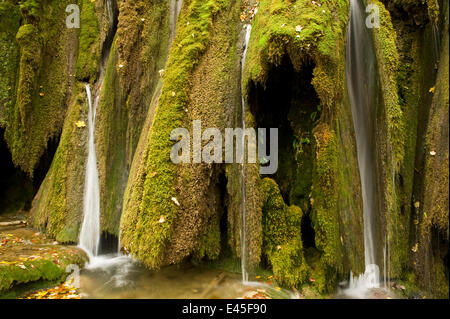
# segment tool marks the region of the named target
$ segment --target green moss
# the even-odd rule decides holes
[[[261,180],[261,193],[264,195],[262,212],[263,212],[262,222],[263,226],[263,252],[266,256],[272,267],[275,279],[283,285],[290,287],[297,287],[306,282],[309,273],[309,269],[303,256],[303,246],[301,234],[301,230],[302,210],[296,206],[287,206],[284,201],[280,193],[278,186],[274,180],[267,178]]]
[[[312,205],[313,207],[312,220],[316,234],[315,240],[316,246],[322,253],[320,261],[325,268],[331,268],[336,269],[338,273],[344,273],[344,257],[343,244],[340,239],[339,218],[336,208],[338,201],[338,193],[335,192],[334,187],[337,184],[338,174],[337,142],[335,134],[326,127],[322,127],[316,134],[317,143],[323,146],[318,151],[313,178]]]
[[[13,287],[16,286],[32,282],[43,281],[55,281],[60,282],[64,281],[68,274],[66,270],[67,265],[75,264],[82,267],[88,259],[84,252],[78,251],[74,253],[72,250],[65,250],[59,252],[57,264],[55,263],[51,256],[31,261],[22,261],[24,262],[8,265],[0,265],[0,297]]]
[[[88,0],[82,0],[82,6],[80,9],[81,14],[80,19],[79,51],[76,68],[76,78],[81,81],[85,81],[90,80],[94,81],[97,73],[97,67],[100,57],[100,44],[99,46],[100,33],[98,19],[95,9],[95,2]]]

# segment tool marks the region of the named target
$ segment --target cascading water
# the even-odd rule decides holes
[[[246,177],[245,154],[244,159],[242,163],[242,215],[241,240],[241,259],[242,277],[243,283],[248,283],[248,274],[246,268],[246,257],[247,253],[246,236],[246,186],[245,175]],[[244,25],[245,31],[245,45],[243,54],[241,62],[241,75],[243,74],[248,46],[250,38],[251,32],[251,24]],[[245,102],[244,97],[242,93],[242,82],[241,85],[241,104],[242,124],[242,128],[244,132],[246,128],[245,119]],[[243,141],[242,139],[243,146],[242,150],[245,150],[245,134],[243,134]]]
[[[98,102],[98,96],[93,105],[92,101],[92,97],[89,84],[86,84],[86,91],[88,99],[89,110],[88,117],[88,127],[89,131],[88,144],[88,156],[86,170],[84,197],[84,205],[83,207],[84,217],[79,240],[79,245],[91,255],[95,257],[98,253],[98,249],[100,237],[100,202],[99,181],[97,165],[97,161],[95,143],[95,124],[96,110]]]
[[[365,22],[364,10],[360,0],[351,0],[350,18],[347,37],[346,50],[346,70],[347,84],[353,118],[357,147],[357,152],[361,183],[363,206],[365,259],[365,273],[357,278],[350,274],[350,290],[355,290],[363,292],[371,288],[379,288],[379,272],[376,263],[376,252],[374,231],[375,227],[375,217],[377,209],[376,196],[375,159],[374,124],[374,100],[377,88],[376,81],[376,62],[371,33]]]

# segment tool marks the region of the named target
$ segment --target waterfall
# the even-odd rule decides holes
[[[246,268],[246,257],[247,253],[246,242],[246,182],[245,178],[246,174],[245,157],[245,131],[246,127],[245,120],[245,102],[244,97],[242,93],[243,89],[241,80],[241,103],[242,125],[243,132],[244,132],[242,140],[244,153],[244,157],[242,163],[242,212],[241,241],[241,261],[242,277],[243,283],[248,283],[248,274]],[[243,54],[241,62],[241,78],[243,73],[244,69],[247,51],[251,33],[251,24],[244,25],[245,31],[245,45]]]
[[[351,0],[350,17],[346,46],[346,72],[347,84],[353,118],[357,147],[357,153],[360,176],[363,205],[365,261],[365,273],[356,279],[350,273],[350,289],[358,289],[365,290],[379,287],[379,273],[376,261],[376,252],[374,231],[375,227],[375,218],[377,209],[375,168],[376,162],[375,146],[376,147],[374,134],[375,130],[375,116],[377,81],[376,59],[370,29],[365,26],[365,10],[360,0]]]
[[[89,84],[85,84],[89,108],[88,119],[88,127],[89,131],[88,142],[88,155],[86,169],[84,195],[84,204],[83,209],[84,217],[79,240],[79,245],[91,255],[96,256],[98,253],[98,249],[100,237],[100,202],[99,181],[97,165],[97,161],[95,143],[95,124],[96,110],[99,98],[97,97],[93,106],[91,92]]]

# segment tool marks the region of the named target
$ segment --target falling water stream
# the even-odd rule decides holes
[[[245,151],[244,152],[244,157],[242,163],[242,188],[241,192],[242,198],[242,210],[241,245],[241,258],[242,278],[243,284],[248,283],[248,273],[246,267],[247,260],[246,225],[246,178]],[[241,63],[241,75],[243,74],[246,58],[247,51],[251,33],[251,24],[244,25],[245,31],[245,45]],[[244,97],[242,93],[243,88],[241,82],[241,104],[242,124],[242,128],[244,132],[246,128],[245,117],[245,101]],[[242,149],[245,150],[245,134],[244,133],[242,141],[243,145]]]
[[[88,154],[85,179],[84,200],[83,213],[84,211],[84,217],[81,229],[79,241],[79,245],[92,256],[97,256],[100,237],[100,201],[99,182],[96,151],[95,144],[95,124],[96,110],[99,98],[97,96],[94,103],[92,103],[92,96],[89,84],[85,84],[89,107],[88,120],[88,128],[89,132],[88,139]]]
[[[375,168],[376,164],[374,134],[374,120],[376,103],[377,77],[375,53],[370,30],[365,24],[365,12],[361,0],[351,0],[350,18],[347,37],[346,50],[346,70],[347,84],[353,118],[357,148],[357,153],[360,175],[363,205],[364,233],[365,273],[357,277],[350,275],[350,283],[349,292],[362,295],[369,289],[379,287],[379,271],[376,263],[375,218],[377,209],[376,204],[376,187]]]

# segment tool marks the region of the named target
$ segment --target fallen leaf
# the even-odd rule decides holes
[[[82,128],[86,127],[86,123],[85,122],[80,120],[81,121],[77,121],[76,123],[76,125],[78,128]]]

